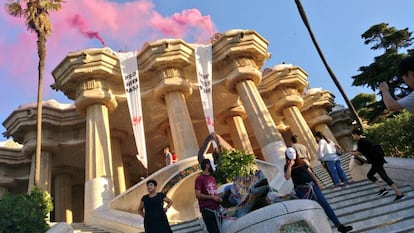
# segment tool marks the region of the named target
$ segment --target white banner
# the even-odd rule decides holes
[[[195,55],[196,69],[200,91],[200,95],[203,109],[207,126],[210,133],[214,133],[214,121],[212,97],[212,49],[211,44],[207,45],[194,45],[195,51]]]
[[[121,70],[128,104],[130,115],[138,153],[137,157],[144,167],[148,169],[148,167],[145,138],[144,127],[142,116],[142,109],[140,92],[139,77],[137,59],[136,52],[119,52],[117,54],[120,61]]]

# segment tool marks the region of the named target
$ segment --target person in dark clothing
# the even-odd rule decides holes
[[[147,181],[147,188],[149,193],[143,196],[139,205],[138,212],[140,215],[144,217],[144,227],[146,233],[172,233],[168,220],[166,213],[168,209],[173,204],[172,200],[165,196],[165,194],[161,192],[156,192],[157,185],[156,181],[151,179]],[[164,202],[168,204],[164,208]]]
[[[285,151],[286,163],[284,167],[285,177],[286,180],[292,179],[294,186],[295,192],[298,198],[303,199],[308,199],[316,201],[321,205],[328,217],[334,224],[339,232],[344,233],[351,231],[354,228],[351,226],[346,226],[341,224],[333,210],[329,204],[321,191],[320,191],[323,187],[311,169],[307,166],[305,162],[297,156],[296,150],[289,146]]]
[[[209,233],[218,233],[220,232],[216,216],[217,211],[220,207],[220,203],[222,202],[222,198],[217,195],[217,186],[215,178],[211,174],[213,171],[212,166],[209,159],[205,159],[201,161],[202,174],[197,177],[195,181],[195,195],[198,200],[200,211],[202,215],[205,224]]]
[[[386,161],[384,157],[384,153],[379,145],[375,145],[371,140],[362,135],[362,129],[354,129],[352,132],[353,139],[357,141],[357,149],[351,152],[352,155],[356,157],[363,155],[367,158],[367,162],[372,165],[367,174],[367,178],[376,184],[377,184],[380,189],[377,194],[381,196],[385,196],[388,192],[386,188],[382,184],[374,175],[377,173],[382,179],[385,182],[392,188],[396,195],[395,200],[405,199],[405,195],[400,192],[396,185],[388,176],[383,166]]]

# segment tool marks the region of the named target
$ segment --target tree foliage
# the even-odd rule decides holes
[[[51,198],[47,193],[42,191],[40,188],[34,187],[30,194],[25,193],[25,194],[14,195],[7,192],[0,201],[0,233],[44,233],[50,228],[46,221],[48,214],[53,208]]]
[[[246,154],[245,152],[236,150],[225,150],[221,155],[218,161],[216,166],[216,170],[213,174],[218,184],[222,184],[231,182],[238,176],[243,177],[251,175],[256,171],[255,166],[255,158],[254,154]]]
[[[362,86],[371,88],[376,93],[379,89],[379,84],[384,81],[388,83],[391,93],[398,97],[404,97],[412,91],[404,82],[401,77],[396,77],[398,65],[401,59],[409,55],[414,55],[414,50],[409,47],[413,45],[414,38],[408,28],[400,29],[392,27],[385,23],[382,23],[372,26],[360,36],[364,39],[365,44],[370,44],[372,50],[384,50],[384,53],[374,58],[374,62],[369,65],[359,67],[360,74],[352,76],[353,81],[352,86]],[[376,122],[385,109],[385,104],[381,101],[370,103],[370,106],[365,106],[363,110],[368,112],[361,113],[368,117],[368,122]]]

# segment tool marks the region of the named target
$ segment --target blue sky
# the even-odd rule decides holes
[[[269,52],[273,55],[262,68],[271,67],[284,62],[302,67],[309,74],[308,79],[311,87],[320,87],[331,91],[336,97],[336,103],[346,105],[321,61],[299,14],[294,0],[270,1],[258,1],[258,2],[242,0],[212,0],[208,1],[160,0],[149,1],[74,0],[66,2],[61,12],[51,14],[54,31],[47,44],[48,52],[44,90],[44,100],[55,99],[63,103],[71,103],[62,93],[51,90],[50,86],[54,81],[50,73],[64,57],[69,52],[87,48],[104,46],[98,39],[104,40],[106,45],[116,50],[123,49],[133,50],[141,48],[144,42],[162,38],[179,37],[191,43],[208,37],[208,31],[223,32],[233,29],[251,29],[256,31],[269,41]],[[351,86],[352,81],[351,77],[357,74],[360,66],[369,65],[375,57],[383,52],[370,50],[370,46],[364,44],[360,35],[373,25],[384,22],[399,29],[408,28],[414,31],[414,0],[359,0],[335,1],[321,0],[317,1],[301,0],[313,31],[326,58],[350,99],[361,92],[374,93],[370,89]],[[0,56],[0,76],[2,83],[0,91],[0,122],[4,121],[19,105],[36,102],[37,88],[37,56],[35,36],[27,31],[21,19],[9,17],[2,8],[0,15],[0,47],[3,52]],[[186,21],[185,25],[177,24],[177,18]],[[7,0],[0,0],[0,4],[4,5]],[[4,133],[5,129],[1,124],[0,131]],[[6,140],[0,135],[0,141]]]

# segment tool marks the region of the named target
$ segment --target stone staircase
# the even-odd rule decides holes
[[[341,164],[351,182],[351,184],[338,190],[333,190],[333,184],[329,175],[320,164],[312,169],[326,188],[323,192],[340,220],[343,224],[350,225],[354,227],[353,233],[414,233],[414,188],[408,185],[399,185],[399,190],[407,196],[405,200],[394,201],[395,195],[393,191],[386,185],[389,193],[383,197],[377,195],[378,188],[375,184],[368,180],[353,182],[348,168],[351,156],[348,154],[341,155]],[[172,225],[173,233],[207,233],[199,219],[195,220],[183,223]],[[337,233],[336,228],[332,225],[332,232]]]
[[[395,195],[393,191],[386,185],[389,193],[383,197],[377,196],[378,187],[368,180],[353,182],[349,185],[338,190],[331,188],[333,184],[326,170],[320,164],[312,169],[326,188],[322,191],[341,222],[346,225],[352,225],[354,228],[353,233],[414,233],[414,188],[408,185],[398,185],[399,189],[407,196],[405,200],[394,201]],[[198,219],[171,225],[172,229],[174,233],[207,233],[202,220]],[[75,233],[119,233],[106,231],[93,227],[86,226],[82,224],[72,224]],[[340,157],[342,165],[349,178],[351,177],[348,170],[350,157],[349,155],[344,155]],[[336,228],[332,225],[332,232],[337,233]]]
[[[394,192],[387,187],[389,193],[383,197],[377,195],[378,187],[368,180],[352,183],[352,184],[339,190],[329,189],[322,190],[325,196],[341,222],[346,225],[352,225],[355,229],[351,232],[358,233],[399,233],[414,232],[414,188],[408,185],[400,185],[399,188],[406,196],[405,200],[394,201],[395,196]],[[337,232],[335,227],[332,232]]]

